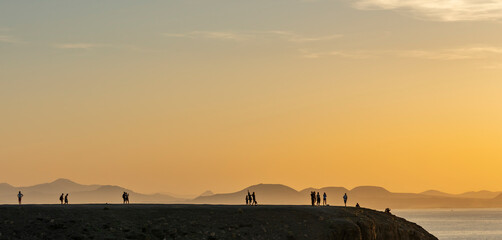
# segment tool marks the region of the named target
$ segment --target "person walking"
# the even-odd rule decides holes
[[[327,205],[327,195],[324,191],[323,196],[323,206]]]
[[[255,197],[255,192],[253,192],[251,196],[252,196],[252,205],[257,205],[256,196]]]
[[[59,199],[61,204],[63,204],[64,198],[64,193],[62,193]]]
[[[248,194],[249,205],[252,205],[253,204],[252,200],[252,196],[250,192],[249,193],[249,189],[247,194]]]
[[[343,197],[345,206],[346,208],[347,200],[348,198],[346,192]]]
[[[68,198],[68,193],[67,193],[64,198],[64,203],[67,204],[69,203]]]
[[[21,192],[20,190],[18,194],[17,194],[19,206],[20,204],[21,206],[22,198],[24,196]]]

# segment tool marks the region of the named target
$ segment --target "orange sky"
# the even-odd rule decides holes
[[[392,191],[417,192],[433,189],[456,193],[473,190],[500,190],[502,160],[502,51],[499,16],[494,13],[488,18],[477,11],[485,8],[472,1],[465,1],[466,6],[449,5],[454,11],[443,11],[447,1],[425,6],[415,1],[402,1],[400,5],[377,0],[348,2],[338,1],[217,1],[210,4],[204,1],[144,3],[133,1],[92,1],[70,5],[51,0],[46,3],[0,2],[0,112],[0,180],[17,186],[51,181],[62,176],[81,183],[117,184],[141,192],[166,192],[197,194],[204,191],[231,192],[256,183],[283,183],[299,190],[305,187],[379,185]]]

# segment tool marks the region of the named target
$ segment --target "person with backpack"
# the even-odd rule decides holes
[[[62,193],[59,199],[61,204],[63,204],[64,197],[64,193]]]

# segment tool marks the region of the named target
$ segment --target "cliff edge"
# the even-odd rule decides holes
[[[393,215],[369,209],[348,207],[276,206],[197,205],[135,205],[25,205],[21,206],[9,205],[0,206],[0,238],[5,239],[299,239],[394,240],[438,239],[417,225]]]

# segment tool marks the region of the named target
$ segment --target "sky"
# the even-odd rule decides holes
[[[502,4],[494,0],[433,0],[155,0],[147,1],[125,0],[47,0],[43,1],[7,0],[0,2],[0,181],[17,186],[31,185],[66,178],[85,184],[115,184],[145,193],[162,192],[197,194],[209,190],[216,192],[233,192],[257,183],[281,183],[299,190],[307,187],[376,185],[398,192],[419,192],[431,189],[454,193],[476,190],[500,191],[502,160]]]

